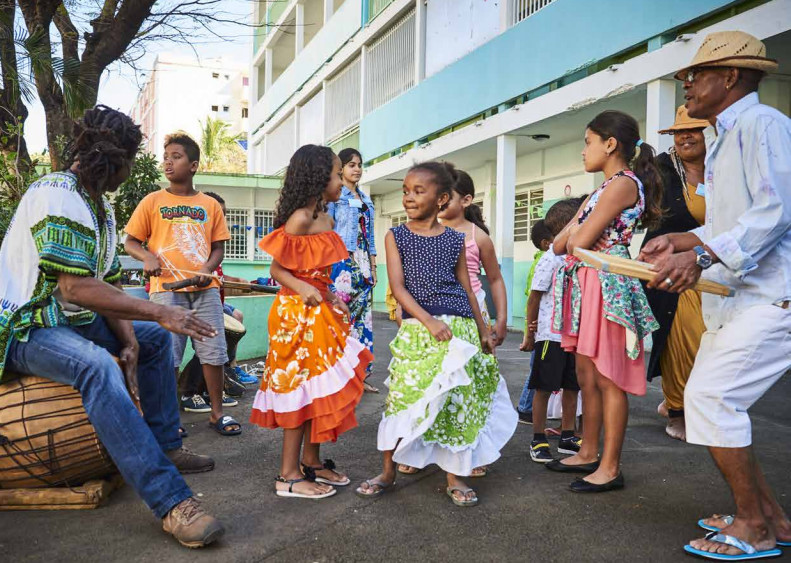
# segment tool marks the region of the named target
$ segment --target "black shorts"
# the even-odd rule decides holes
[[[540,341],[535,343],[535,358],[528,388],[551,392],[558,391],[562,389],[574,391],[579,391],[579,386],[577,380],[574,354],[563,350],[559,342]]]

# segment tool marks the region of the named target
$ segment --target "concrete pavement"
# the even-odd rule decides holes
[[[487,478],[471,481],[479,493],[480,505],[470,509],[456,508],[444,493],[444,474],[434,466],[414,476],[400,476],[395,491],[375,500],[359,499],[352,490],[361,480],[378,474],[382,456],[376,451],[376,431],[386,391],[383,384],[390,356],[386,345],[395,334],[395,323],[376,317],[377,356],[373,381],[384,393],[364,396],[358,411],[360,427],[342,436],[338,443],[322,447],[323,457],[331,457],[352,479],[352,485],[323,501],[276,498],[272,485],[279,466],[280,433],[246,425],[241,437],[221,437],[208,428],[205,415],[185,414],[183,419],[191,435],[185,442],[187,448],[216,457],[216,471],[186,477],[209,510],[225,522],[228,534],[217,545],[201,550],[186,550],[161,531],[161,525],[127,487],[113,494],[108,505],[95,511],[29,512],[0,512],[0,553],[3,561],[155,561],[184,562],[325,561],[693,561],[681,551],[684,543],[702,534],[695,524],[698,518],[714,512],[727,513],[734,508],[727,490],[705,450],[669,439],[655,410],[662,397],[656,380],[645,397],[630,399],[630,418],[622,465],[627,484],[625,490],[587,497],[568,492],[569,476],[552,473],[529,460],[528,448],[533,426],[521,425]],[[791,454],[787,448],[791,440],[791,377],[787,376],[753,408],[755,443],[766,473],[785,507],[791,511]],[[528,365],[528,355],[517,351],[522,335],[513,333],[497,353],[514,402],[518,399]],[[229,412],[243,422],[248,419],[253,391]],[[779,560],[791,560],[790,550]]]

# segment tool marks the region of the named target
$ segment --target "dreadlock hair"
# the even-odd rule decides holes
[[[473,181],[469,174],[462,170],[457,170],[457,179],[453,186],[453,190],[463,197],[470,196],[474,198],[475,194],[475,189]],[[465,219],[471,222],[487,234],[491,233],[490,232],[484,220],[482,211],[478,205],[474,203],[470,203],[464,210],[464,215]]]
[[[458,171],[452,163],[433,161],[426,161],[415,165],[410,168],[407,174],[420,171],[428,173],[432,176],[432,183],[436,186],[438,198],[444,194],[448,194],[449,198],[455,184],[458,180]]]
[[[126,114],[103,105],[98,105],[86,111],[82,118],[75,123],[73,129],[73,140],[70,147],[71,163],[79,161],[78,175],[82,184],[95,201],[99,219],[104,221],[104,206],[101,195],[108,189],[108,181],[134,158],[142,141],[140,127]]]
[[[304,207],[312,200],[316,200],[313,218],[317,218],[319,213],[326,209],[322,195],[330,180],[335,154],[329,147],[309,144],[301,147],[293,154],[288,165],[280,195],[276,205],[276,209],[273,227],[278,228],[284,225],[292,214],[298,209]]]
[[[607,110],[597,115],[586,127],[605,140],[612,138],[616,139],[617,145],[616,151],[628,164],[643,184],[645,193],[645,210],[640,220],[641,226],[650,229],[656,227],[662,218],[662,210],[663,182],[655,161],[655,150],[648,144],[641,141],[638,124],[632,116],[616,110]]]
[[[532,225],[530,235],[531,241],[534,247],[540,250],[541,248],[541,241],[546,240],[553,241],[554,235],[547,226],[545,219],[541,219]]]

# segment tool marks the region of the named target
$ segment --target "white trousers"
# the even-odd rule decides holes
[[[751,424],[747,411],[791,367],[791,309],[783,309],[774,305],[761,305],[749,308],[737,314],[716,330],[709,330],[703,334],[699,351],[684,394],[684,404],[687,442],[707,446],[730,448],[746,447],[752,443]]]

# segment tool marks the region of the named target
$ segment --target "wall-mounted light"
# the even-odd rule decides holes
[[[607,67],[607,69],[608,71],[613,72],[617,71],[622,65],[620,64],[614,64]]]
[[[691,40],[694,36],[696,34],[681,34],[676,37],[675,42],[687,42]]]
[[[540,142],[544,142],[550,139],[550,135],[546,134],[535,134],[533,135],[529,135],[529,137],[535,141]]]

